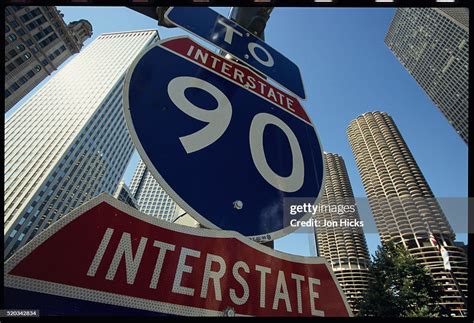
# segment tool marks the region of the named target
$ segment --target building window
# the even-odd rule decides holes
[[[7,73],[9,73],[15,69],[15,65],[12,63],[11,63],[7,65],[6,68]]]
[[[32,19],[40,14],[41,14],[41,10],[38,8],[37,8],[33,10],[29,12],[28,12],[20,17],[20,21],[21,20],[24,22],[26,22]]]
[[[54,40],[58,38],[58,37],[54,32],[53,34],[44,40],[39,43],[41,47],[45,47],[49,44]]]
[[[15,41],[17,38],[15,34],[11,34],[7,36],[7,39],[10,41]]]
[[[34,68],[35,71],[38,72],[43,68],[39,65],[36,65]]]
[[[21,44],[15,47],[21,52],[24,50],[25,50],[25,46]]]
[[[15,61],[15,62],[17,65],[17,66],[21,65],[24,61],[23,57],[18,57]]]
[[[30,30],[32,30],[41,25],[47,21],[45,17],[40,17],[27,25],[27,28]]]
[[[31,57],[31,53],[28,52],[23,55],[25,58],[26,59],[30,59]]]
[[[53,32],[53,30],[51,26],[48,27],[40,31],[34,35],[34,37],[36,40],[40,40],[41,39],[52,32]]]
[[[17,230],[13,230],[9,236],[13,238],[16,234],[17,232]]]
[[[26,33],[23,28],[19,28],[18,31],[17,31],[20,36],[22,36],[26,34]]]
[[[13,20],[9,22],[12,27],[14,28],[18,27],[18,23],[14,18]]]
[[[23,84],[27,82],[27,78],[24,76],[23,76],[19,78],[18,82],[21,84]]]
[[[46,59],[45,59],[41,62],[43,66],[46,66],[48,64],[48,60]]]
[[[16,250],[19,245],[21,241],[16,241],[13,246],[12,250]]]
[[[7,33],[11,30],[9,26],[7,25],[5,25],[5,32]]]

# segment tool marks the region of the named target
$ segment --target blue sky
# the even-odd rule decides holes
[[[355,196],[366,197],[346,134],[347,125],[359,115],[368,111],[384,111],[392,116],[436,197],[467,197],[467,146],[416,82],[403,67],[384,43],[384,38],[395,11],[390,8],[274,8],[266,27],[266,42],[292,60],[298,65],[302,74],[308,99],[302,102],[314,123],[325,151],[342,155],[345,161]],[[88,19],[93,24],[94,34],[86,45],[102,33],[143,29],[158,29],[161,39],[188,33],[178,28],[169,29],[157,26],[156,21],[124,7],[60,7],[66,22],[82,19]],[[276,241],[276,248],[286,252],[304,255],[310,255],[308,235],[295,233]],[[135,152],[124,177],[128,184],[139,158]],[[377,234],[367,234],[369,249],[372,254],[379,242]],[[7,118],[50,78],[48,78],[6,114]],[[227,17],[230,8],[214,8]],[[458,239],[466,242],[466,234],[459,234]],[[371,219],[370,215],[360,215],[366,219]]]

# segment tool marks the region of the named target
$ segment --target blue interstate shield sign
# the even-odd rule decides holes
[[[246,236],[259,240],[271,240],[295,231],[284,218],[283,210],[285,198],[306,197],[310,203],[316,203],[322,187],[324,166],[321,146],[313,126],[297,99],[275,87],[246,67],[227,60],[185,37],[164,40],[148,50],[133,63],[127,75],[124,92],[124,112],[132,138],[142,158],[152,174],[174,201],[205,227],[237,231]],[[300,215],[301,220],[309,218],[310,214]]]

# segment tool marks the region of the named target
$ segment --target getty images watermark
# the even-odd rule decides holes
[[[345,227],[360,230],[367,234],[374,233],[379,234],[371,205],[366,197],[350,197],[338,196],[337,199],[331,200],[323,199],[317,202],[316,198],[302,197],[288,197],[283,199],[283,203],[278,211],[283,213],[282,223],[285,227],[290,226],[296,229],[294,233],[308,233],[313,232],[315,227],[325,227],[329,229]],[[412,225],[418,225],[420,220],[425,221],[437,214],[441,217],[446,217],[456,235],[461,234],[474,233],[474,221],[468,221],[469,205],[474,205],[474,198],[452,197],[435,198],[431,197],[412,197],[381,197],[374,199],[373,204],[388,210],[396,209],[405,211],[397,214],[404,221]],[[398,234],[396,227],[392,228],[394,234]],[[304,216],[311,219],[301,222]],[[407,212],[415,216],[408,218]]]
[[[354,215],[356,211],[356,204],[313,204],[305,202],[287,205],[289,212],[289,222],[290,226],[295,227],[363,227],[364,222]],[[309,220],[303,221],[299,220],[300,216],[308,213],[314,215]]]

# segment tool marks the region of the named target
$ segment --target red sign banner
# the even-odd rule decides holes
[[[229,60],[201,46],[187,37],[171,38],[160,45],[170,50],[174,53],[203,67],[213,72],[238,85],[245,88],[302,120],[310,124],[312,124],[304,109],[297,98],[271,84],[264,78],[247,67],[234,61]]]
[[[295,256],[273,250],[254,242],[235,232],[188,227],[166,222],[141,213],[136,210],[104,193],[66,215],[19,250],[5,264],[5,287],[11,290],[25,290],[32,292],[165,314],[217,316],[229,311],[237,315],[270,316],[352,316],[351,311],[333,273],[324,258]],[[38,304],[30,304],[32,308],[41,309]]]

